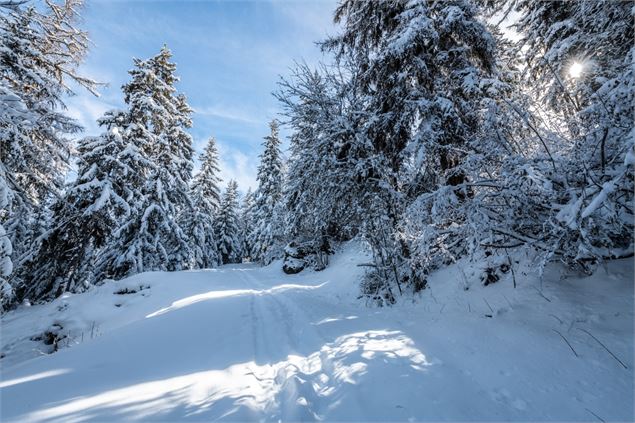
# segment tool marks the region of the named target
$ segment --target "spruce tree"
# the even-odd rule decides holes
[[[218,151],[215,138],[210,137],[201,157],[201,170],[193,179],[192,186],[193,190],[200,191],[209,203],[213,213],[216,213],[220,205],[221,199],[220,189],[219,185],[221,180],[219,176],[220,172]]]
[[[241,263],[243,254],[240,236],[240,230],[238,198],[238,187],[235,180],[230,180],[221,201],[220,208],[215,220],[215,231],[218,250],[223,264],[234,263]]]
[[[218,154],[215,139],[211,136],[201,157],[201,171],[194,176],[190,191],[193,209],[191,212],[182,212],[182,225],[185,229],[189,239],[192,252],[192,268],[209,268],[217,266],[220,262],[214,231],[214,221],[220,207],[220,198]]]
[[[48,301],[66,292],[80,292],[99,280],[95,279],[94,267],[97,254],[107,245],[119,223],[130,214],[130,201],[135,195],[127,183],[128,177],[134,170],[128,157],[127,143],[121,135],[125,130],[127,116],[121,112],[109,112],[99,121],[106,131],[98,137],[90,137],[80,140],[78,147],[78,177],[68,188],[63,197],[54,204],[51,228],[41,238],[39,249],[25,265],[22,274],[24,285],[19,287],[17,293],[19,299],[27,298],[32,301]]]
[[[243,199],[241,206],[241,213],[240,217],[241,229],[242,249],[243,257],[251,260],[252,254],[251,236],[254,224],[254,207],[255,209],[254,195],[251,190],[251,188],[249,188]]]
[[[257,176],[258,187],[254,195],[255,199],[254,226],[251,236],[251,250],[254,260],[260,261],[264,264],[269,264],[280,252],[280,240],[278,216],[275,212],[277,205],[280,201],[282,192],[283,170],[280,147],[279,128],[277,121],[273,120],[270,124],[271,133],[264,138],[264,150],[260,157],[260,163]]]
[[[369,115],[365,130],[372,141],[375,151],[386,158],[389,173],[386,178],[394,188],[405,182],[403,189],[412,196],[440,185],[457,185],[465,180],[458,166],[466,157],[465,149],[472,137],[479,129],[481,104],[484,98],[495,94],[497,80],[495,76],[495,39],[478,17],[479,10],[471,0],[441,2],[424,0],[381,2],[360,2],[351,0],[342,2],[336,12],[336,21],[343,25],[343,33],[326,41],[323,48],[335,52],[340,59],[354,57],[355,65],[361,69],[357,82],[362,92],[369,96],[367,108]],[[403,171],[408,171],[407,181],[398,180]]]
[[[380,279],[393,284],[385,295],[390,301],[395,290],[401,293],[406,285],[417,291],[425,284],[425,273],[412,258],[410,240],[405,238],[401,227],[404,213],[410,202],[442,187],[457,187],[448,189],[460,199],[470,196],[463,186],[468,180],[464,165],[473,147],[474,134],[479,134],[484,103],[499,92],[495,73],[495,40],[478,17],[478,8],[469,0],[444,2],[423,0],[407,1],[365,2],[345,0],[337,8],[335,18],[342,26],[342,32],[323,43],[324,50],[333,51],[340,62],[351,63],[353,82],[360,96],[366,99],[355,113],[357,123],[349,124],[357,132],[339,149],[338,160],[364,169],[363,189],[367,214],[362,227],[373,248]],[[367,141],[367,148],[356,148]]]
[[[179,270],[189,266],[191,254],[186,234],[178,223],[178,213],[183,210],[191,210],[192,206],[188,196],[191,173],[191,136],[184,130],[191,125],[190,115],[191,111],[182,95],[177,95],[174,85],[179,80],[175,75],[175,65],[170,62],[171,53],[165,45],[157,55],[147,60],[134,59],[135,68],[130,71],[132,80],[123,87],[130,121],[129,138],[145,159],[143,168],[139,169],[139,185],[134,188],[142,194],[135,201],[132,219],[126,222],[117,230],[114,244],[101,265],[108,276],[118,278],[149,270]]]
[[[22,7],[24,2],[0,4],[0,165],[3,171],[4,202],[0,214],[0,220],[5,229],[3,255],[10,251],[13,267],[19,268],[47,224],[46,206],[62,191],[64,176],[70,157],[70,141],[67,137],[80,129],[76,122],[64,114],[64,96],[71,93],[67,83],[71,80],[93,92],[97,84],[77,73],[76,68],[83,58],[88,45],[87,34],[75,27],[81,0],[68,0],[62,3],[47,2],[42,8]],[[13,286],[21,283],[15,276],[10,280]]]

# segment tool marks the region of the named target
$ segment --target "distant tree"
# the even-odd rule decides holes
[[[3,226],[0,223],[0,314],[4,311],[5,307],[13,301],[15,294],[13,286],[9,283],[8,278],[11,274],[13,270],[13,264],[11,260],[12,250],[12,244]],[[6,174],[4,168],[0,162],[0,209],[5,209],[8,203],[8,187],[6,181]]]
[[[192,188],[197,191],[200,191],[209,202],[214,211],[218,210],[221,201],[220,186],[220,176],[219,157],[215,139],[211,137],[208,142],[201,157],[201,170],[193,179]]]
[[[182,212],[181,220],[189,239],[192,252],[192,268],[208,268],[217,266],[220,262],[217,243],[214,232],[214,222],[220,207],[220,198],[218,154],[215,139],[211,137],[201,157],[201,171],[194,176],[190,191],[190,195],[192,202],[193,210]]]
[[[251,188],[249,188],[243,199],[241,206],[241,213],[240,218],[241,228],[242,250],[244,257],[251,259],[252,255],[251,250],[252,250],[251,239],[254,223],[254,212],[255,206],[254,195],[251,190]]]
[[[234,263],[241,263],[243,254],[242,250],[240,222],[239,223],[238,188],[236,180],[230,180],[221,201],[220,208],[216,218],[215,227],[215,231],[218,249],[223,264]]]
[[[278,122],[274,120],[270,124],[271,134],[265,137],[264,150],[260,157],[260,163],[257,177],[258,187],[254,195],[255,199],[254,216],[254,225],[251,237],[251,253],[254,259],[266,264],[270,263],[280,252],[278,225],[279,216],[275,214],[276,207],[281,198],[283,175],[283,166],[280,149],[279,128]]]

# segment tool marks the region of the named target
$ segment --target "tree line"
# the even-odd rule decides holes
[[[257,189],[240,200],[235,180],[221,193],[217,147],[211,137],[201,157],[202,168],[194,177],[190,106],[175,86],[178,80],[168,47],[146,60],[135,59],[129,81],[122,88],[126,108],[105,113],[100,119],[101,136],[80,138],[74,151],[72,138],[81,128],[62,111],[69,80],[94,92],[99,84],[76,73],[87,47],[86,33],[75,28],[80,0],[67,0],[43,12],[14,1],[0,6],[0,152],[0,276],[2,305],[6,308],[26,300],[47,301],[67,292],[79,292],[108,279],[118,279],[144,271],[207,268],[248,258],[266,265],[283,256],[289,242],[314,253],[335,242],[361,237],[368,243],[374,260],[362,283],[362,292],[379,304],[393,303],[397,297],[426,289],[426,278],[433,270],[463,258],[482,264],[489,274],[510,265],[515,250],[531,251],[539,269],[554,259],[589,273],[603,260],[633,255],[633,166],[635,162],[633,120],[633,10],[629,1],[431,0],[341,1],[333,14],[340,32],[319,43],[329,61],[314,68],[302,63],[281,79],[275,94],[283,109],[280,119],[290,130],[289,160],[282,159],[278,121],[273,121],[260,158]],[[77,163],[77,179],[65,186],[64,177],[72,159]],[[511,20],[518,39],[513,42],[505,33]]]

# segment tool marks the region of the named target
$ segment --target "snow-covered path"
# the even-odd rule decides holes
[[[623,263],[606,280],[601,292],[594,288],[600,278],[576,287],[567,281],[544,285],[541,294],[550,298],[549,303],[536,294],[528,301],[529,286],[521,291],[493,285],[485,298],[482,289],[462,290],[434,288],[417,304],[382,309],[368,308],[355,299],[359,254],[351,248],[337,257],[326,271],[286,276],[277,267],[231,266],[212,271],[144,274],[42,307],[35,322],[28,323],[25,309],[7,315],[3,320],[4,338],[5,362],[21,347],[16,331],[27,332],[49,318],[69,327],[85,327],[101,315],[100,336],[70,335],[76,345],[46,356],[11,364],[1,372],[2,421],[167,420],[297,421],[514,420],[631,420],[633,416],[633,300],[628,278],[633,263]],[[598,335],[624,363],[626,370],[582,330]],[[148,287],[128,295],[112,295],[116,289]],[[557,333],[565,336],[580,357],[576,357]],[[454,277],[450,272],[439,278]]]

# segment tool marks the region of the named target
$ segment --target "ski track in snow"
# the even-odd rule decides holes
[[[531,420],[590,421],[633,420],[633,312],[632,283],[624,282],[633,271],[632,263],[624,260],[617,269],[577,287],[575,280],[551,281],[514,290],[500,282],[485,291],[476,283],[470,291],[464,291],[455,268],[436,277],[458,282],[439,284],[432,277],[431,287],[416,304],[403,304],[390,308],[369,308],[355,298],[360,269],[354,265],[364,260],[357,248],[349,247],[324,271],[285,276],[276,265],[265,268],[247,265],[228,266],[211,271],[143,274],[39,307],[8,313],[3,319],[4,335],[1,383],[2,421],[86,421],[157,420],[298,421]],[[29,359],[25,349],[36,344],[23,337],[54,320],[65,326],[88,327],[101,317],[102,334],[67,347],[54,354]],[[606,343],[629,368],[625,369],[580,329],[588,330]],[[151,287],[131,295],[113,295],[114,290],[141,285]],[[576,357],[555,331],[564,335],[580,357]],[[551,302],[536,294],[538,288]],[[601,279],[605,288],[595,287]]]

